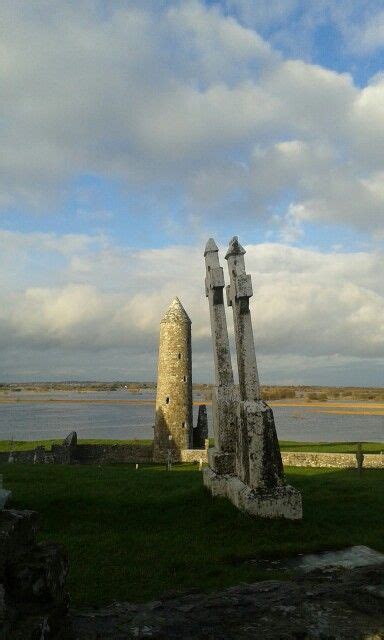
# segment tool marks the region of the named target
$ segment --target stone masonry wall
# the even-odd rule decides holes
[[[153,448],[151,444],[136,444],[99,445],[95,444],[84,445],[80,444],[70,449],[70,457],[68,449],[60,445],[52,447],[52,451],[45,451],[45,459],[40,462],[63,464],[73,463],[84,464],[95,464],[132,463],[151,464],[153,460]],[[356,468],[356,457],[354,453],[344,454],[338,453],[281,452],[284,466],[345,468]],[[197,462],[201,459],[203,463],[208,463],[207,449],[183,449],[179,452],[173,452],[173,462]],[[364,454],[363,468],[373,468],[384,469],[384,454]],[[35,450],[29,451],[17,451],[13,453],[14,463],[34,463]],[[0,452],[0,464],[8,463],[9,452]]]
[[[357,466],[355,454],[331,453],[287,452],[283,452],[282,455],[283,464],[286,466],[311,467],[349,468],[356,468]],[[384,469],[384,455],[380,454],[364,454],[364,458],[363,467],[368,468],[380,468]]]
[[[114,463],[151,463],[153,456],[153,446],[150,444],[141,444],[136,444],[107,445],[83,444],[78,445],[73,449],[72,456],[72,462],[81,464]]]

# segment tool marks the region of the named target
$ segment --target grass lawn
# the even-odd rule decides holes
[[[35,449],[38,446],[43,446],[47,449],[50,449],[53,444],[62,444],[64,439],[60,439],[35,440],[33,441],[20,441],[0,440],[0,452],[10,451],[11,448],[14,451],[26,451]],[[129,444],[145,444],[150,445],[153,441],[149,439],[147,440],[143,439],[141,440],[135,439],[119,440],[107,439],[79,439],[77,444],[104,444],[108,445]]]
[[[309,442],[280,441],[280,445],[281,451],[300,452],[339,453],[356,453],[357,449],[357,442],[317,442],[319,443]],[[384,452],[384,443],[366,442],[362,442],[362,449],[364,453],[379,453]]]
[[[380,470],[365,470],[361,479],[355,470],[289,468],[287,474],[289,481],[303,492],[304,522],[271,521],[254,518],[240,512],[225,499],[213,499],[203,487],[201,475],[194,465],[175,465],[170,473],[161,466],[147,465],[136,471],[133,465],[93,466],[1,465],[0,471],[4,476],[4,486],[13,490],[12,507],[34,509],[40,512],[42,522],[41,539],[54,539],[65,544],[69,552],[70,564],[69,587],[73,605],[98,604],[119,600],[139,601],[158,596],[166,591],[194,587],[209,589],[272,576],[244,563],[247,558],[281,557],[293,554],[358,544],[369,545],[384,553],[384,472]]]
[[[280,441],[280,445],[281,451],[329,452],[330,453],[355,453],[357,449],[357,442],[317,442],[319,443],[309,442]],[[8,451],[12,448],[15,451],[22,451],[34,449],[37,446],[43,446],[49,450],[53,444],[62,444],[62,439],[58,440],[49,439],[51,440],[21,441],[15,441],[11,444],[10,440],[0,440],[0,452]],[[131,440],[91,439],[78,439],[78,444],[133,444],[137,443],[150,445],[152,440]],[[362,444],[363,452],[368,453],[379,453],[384,451],[384,443],[364,442]],[[211,443],[213,446],[213,439]]]

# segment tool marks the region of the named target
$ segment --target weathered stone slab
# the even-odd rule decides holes
[[[297,574],[305,574],[316,571],[321,570],[325,573],[336,571],[340,569],[353,569],[370,566],[371,567],[382,567],[384,581],[384,554],[364,545],[355,546],[333,551],[326,551],[310,554],[301,554],[291,558],[275,559],[271,560],[265,559],[260,559],[248,560],[247,562],[257,566],[260,570],[284,572],[285,571]]]
[[[384,594],[382,590],[382,570],[373,566],[363,568],[338,570],[333,574],[310,573],[287,581],[269,580],[251,584],[245,583],[209,594],[193,591],[171,597],[161,597],[152,602],[137,604],[126,602],[115,603],[107,607],[82,611],[73,611],[71,615],[75,637],[79,640],[126,640],[132,638],[144,638],[186,640],[334,640],[379,640],[383,638],[384,628]]]

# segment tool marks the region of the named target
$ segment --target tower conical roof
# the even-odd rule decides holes
[[[178,297],[175,297],[171,303],[167,311],[163,317],[160,323],[191,323],[191,321],[183,306],[180,301]]]

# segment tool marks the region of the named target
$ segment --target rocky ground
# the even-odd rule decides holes
[[[272,639],[297,640],[311,639],[326,640],[375,640],[384,639],[384,565],[358,568],[319,569],[297,576],[294,580],[280,581],[271,580],[252,584],[242,584],[210,595],[192,592],[176,597],[169,596],[146,604],[116,603],[102,609],[70,612],[74,637],[78,640],[149,638],[168,640],[174,639],[239,640],[255,638],[266,640]]]

